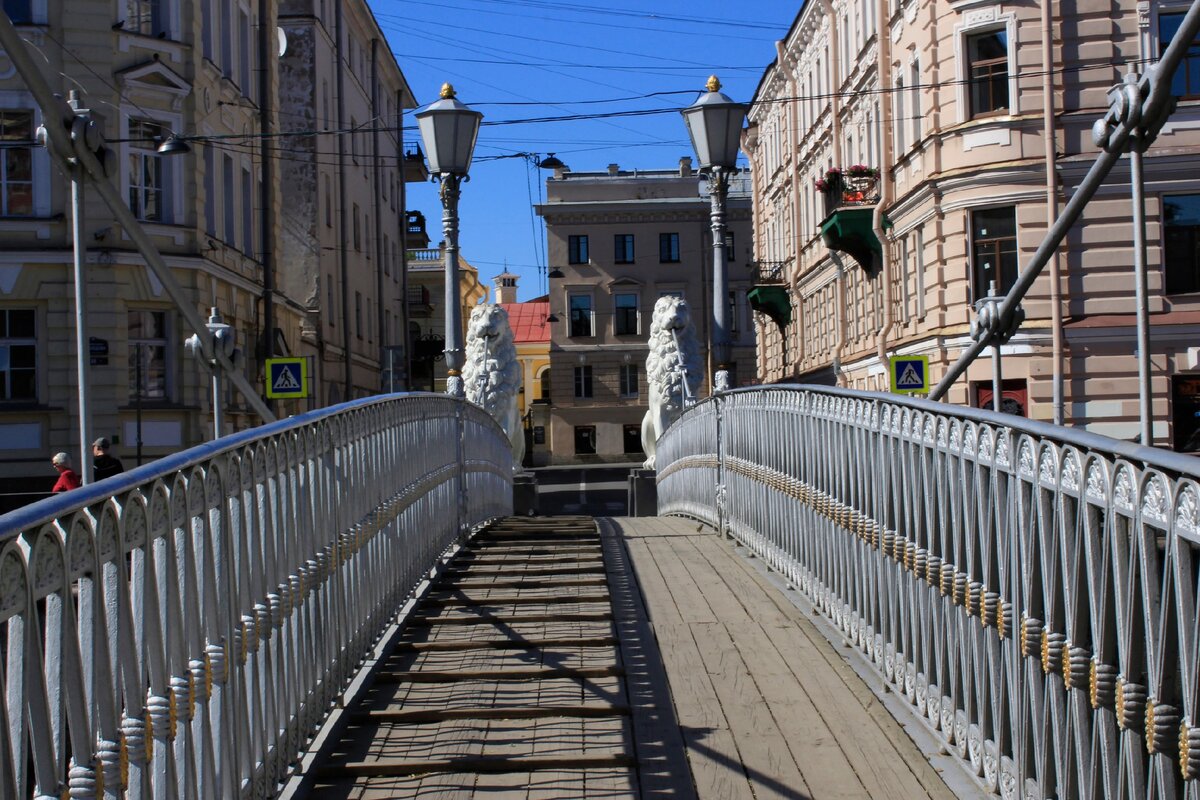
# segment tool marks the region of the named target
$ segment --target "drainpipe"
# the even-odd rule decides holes
[[[277,18],[271,12],[274,5],[270,0],[259,0],[258,8],[259,26],[258,46],[259,68],[259,128],[263,136],[261,140],[261,178],[260,201],[262,208],[260,217],[261,229],[261,261],[263,273],[262,302],[262,326],[264,333],[264,358],[275,356],[275,320],[274,305],[275,283],[275,187],[275,156],[274,139],[270,134],[274,133],[273,65],[276,61],[276,40]],[[268,408],[274,411],[274,400],[265,399]]]
[[[884,210],[892,200],[892,171],[894,158],[892,130],[895,124],[889,95],[886,91],[881,94],[880,118],[882,122],[880,139],[881,163],[879,171],[880,181],[880,197],[872,216],[872,225],[874,234],[881,245],[880,276],[883,300],[882,318],[877,340],[877,354],[884,369],[888,370],[888,340],[894,326],[893,318],[892,279],[889,240],[883,229]],[[878,47],[877,70],[881,88],[889,87],[891,39],[887,26],[888,14],[888,0],[879,0],[878,15],[880,27],[877,33]]]
[[[1041,41],[1043,53],[1043,75],[1042,79],[1046,184],[1046,216],[1048,229],[1053,226],[1058,214],[1056,175],[1056,137],[1053,93],[1051,15],[1050,0],[1041,3]],[[1053,425],[1064,425],[1064,362],[1065,354],[1062,301],[1061,268],[1059,252],[1056,248],[1050,258],[1050,293],[1052,320],[1052,401]]]
[[[404,349],[404,391],[412,391],[412,344],[409,329],[410,317],[408,299],[407,211],[407,181],[404,171],[405,167],[402,119],[404,96],[403,91],[398,91],[395,98],[396,118],[388,122],[396,130],[396,156],[400,169],[398,209],[398,228],[400,232],[399,244],[401,257],[399,267],[401,271],[400,280],[400,318],[401,330],[399,339]]]
[[[351,334],[348,273],[347,265],[346,212],[346,194],[345,177],[346,170],[345,145],[346,135],[337,135],[338,166],[338,209],[339,225],[338,236],[339,244],[337,253],[340,272],[342,324],[344,359],[343,382],[343,402],[351,399],[352,392],[351,357]],[[337,99],[337,131],[345,130],[344,85],[344,76],[347,66],[344,60],[344,44],[343,3],[339,2],[335,5],[335,27],[336,43],[335,47]]]
[[[376,317],[377,350],[381,370],[384,350],[386,344],[384,327],[386,306],[384,287],[384,269],[382,248],[384,211],[380,190],[381,162],[379,146],[380,130],[383,126],[379,117],[379,60],[378,56],[379,40],[373,38],[371,44],[372,73],[371,78],[372,155],[374,162],[371,169],[373,180],[373,194],[372,207],[376,209],[373,246],[375,255],[376,289],[377,293],[376,306]],[[390,375],[393,367],[388,364]],[[404,169],[401,161],[399,168]]]
[[[831,23],[830,28],[831,54],[829,66],[830,73],[830,110],[834,165],[840,167],[844,165],[842,149],[842,127],[840,117],[840,92],[842,81],[841,63],[843,55],[840,50],[841,44],[839,21],[835,16],[830,0],[824,0],[823,8]],[[835,377],[839,374],[843,356],[847,341],[847,330],[845,305],[846,291],[846,275],[842,260],[834,251],[830,250],[830,254],[836,266],[837,327],[838,331],[833,366]]]

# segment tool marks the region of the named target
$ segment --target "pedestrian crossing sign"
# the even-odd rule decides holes
[[[929,384],[929,369],[928,356],[893,356],[890,360],[890,390],[894,393],[928,393],[930,389]]]
[[[271,399],[306,398],[308,394],[307,360],[303,358],[273,358],[266,360],[266,396]]]

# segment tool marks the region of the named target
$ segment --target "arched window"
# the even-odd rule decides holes
[[[551,385],[551,371],[549,367],[544,368],[539,377],[540,383],[540,396],[538,399],[548,403],[550,401]]]

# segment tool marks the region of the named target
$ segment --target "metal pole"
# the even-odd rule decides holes
[[[1000,414],[1002,406],[1002,389],[1003,385],[1001,343],[998,338],[992,345],[993,389],[993,410]],[[989,281],[989,301],[984,301],[996,306],[1000,303],[996,293],[996,281]]]
[[[72,219],[75,302],[75,319],[77,354],[77,378],[80,451],[79,474],[82,485],[92,483],[91,429],[88,367],[90,358],[90,350],[86,327],[86,277],[85,272],[86,246],[84,240],[84,168],[78,164],[71,169]],[[73,92],[71,101],[78,102]]]
[[[221,393],[221,384],[219,371],[214,368],[211,377],[212,397],[214,424],[214,440],[221,437],[221,431],[223,415],[223,407]]]
[[[142,385],[143,381],[142,362],[142,343],[134,344],[136,357],[135,366],[135,401],[136,437],[136,464],[141,467],[143,459],[142,416]]]
[[[711,203],[711,221],[713,256],[713,313],[712,348],[715,364],[711,391],[728,391],[731,387],[729,369],[730,353],[727,261],[725,247],[725,229],[726,200],[731,170],[715,166],[710,171],[708,183]]]
[[[458,205],[462,176],[447,173],[441,175],[441,199],[443,206],[443,230],[445,241],[445,283],[444,300],[446,308],[445,319],[445,358],[447,366],[446,394],[463,399],[466,395],[460,372],[465,360],[462,342],[461,304],[459,294],[458,221]]]
[[[1137,320],[1140,444],[1147,446],[1153,446],[1151,380],[1151,364],[1145,228],[1145,208],[1142,155],[1139,141],[1133,139],[1130,150],[1135,282],[1135,293]]]

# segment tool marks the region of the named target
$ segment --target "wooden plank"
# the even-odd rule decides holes
[[[612,621],[612,613],[596,613],[508,615],[467,616],[457,617],[432,617],[425,615],[415,615],[407,624],[412,627],[418,627],[436,625],[479,625],[486,622],[496,625],[509,625],[529,623],[560,622],[589,622]]]
[[[671,552],[669,544],[663,539],[651,539],[646,542],[647,549],[657,565],[668,590],[682,620],[687,623],[712,623],[717,619],[711,608],[703,587],[698,586],[687,570]]]
[[[509,639],[448,641],[398,642],[393,646],[393,652],[440,650],[452,651],[480,649],[521,650],[532,650],[565,647],[591,647],[612,646],[618,644],[618,639],[611,637],[583,638],[535,639],[529,640]]]
[[[326,764],[317,769],[317,774],[324,777],[355,776],[391,776],[414,775],[430,772],[452,771],[459,773],[531,771],[553,769],[586,769],[634,766],[634,759],[629,755],[616,754],[591,756],[547,756],[520,758],[464,757],[432,760],[383,759]]]
[[[517,668],[490,670],[466,670],[444,671],[421,670],[413,671],[392,671],[380,672],[375,675],[375,681],[381,683],[403,682],[434,683],[474,680],[520,681],[564,678],[575,679],[617,676],[624,676],[624,668],[618,664],[609,666],[574,669],[544,668]]]
[[[401,723],[417,723],[434,722],[453,719],[532,719],[561,717],[566,718],[586,718],[630,716],[629,705],[603,704],[585,704],[574,706],[494,706],[471,708],[447,708],[410,711],[381,709],[351,712],[351,718],[358,721]]]
[[[608,602],[610,598],[607,592],[600,594],[591,593],[585,594],[552,594],[544,596],[501,595],[496,597],[474,597],[470,596],[452,597],[430,597],[425,599],[421,605],[429,607],[454,607],[465,606],[470,607],[508,605],[592,603]]]

